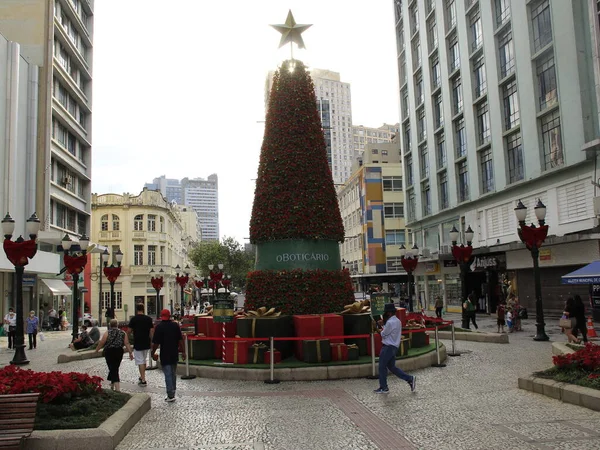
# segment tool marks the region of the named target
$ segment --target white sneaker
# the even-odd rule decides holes
[[[168,397],[168,395],[165,399],[166,402],[175,402],[176,400],[176,398],[174,397]]]

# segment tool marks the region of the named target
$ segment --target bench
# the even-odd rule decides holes
[[[0,395],[0,448],[5,449],[21,449],[24,438],[28,437],[33,431],[39,393],[27,393],[23,394]]]

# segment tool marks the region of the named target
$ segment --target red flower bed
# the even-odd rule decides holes
[[[585,347],[571,354],[568,354],[553,356],[553,361],[554,365],[561,369],[576,369],[588,372],[600,372],[600,346],[588,342]],[[589,378],[595,378],[599,375],[595,373],[595,376]]]
[[[255,271],[249,273],[247,278],[246,309],[255,310],[260,307],[275,308],[285,314],[317,314],[341,312],[344,306],[354,302],[353,290],[347,268],[339,271],[317,270],[307,271],[298,269],[289,271]]]
[[[25,370],[12,365],[8,365],[0,370],[0,395],[10,394],[33,393],[40,393],[40,398],[42,402],[47,403],[62,399],[67,399],[73,396],[88,396],[102,391],[101,384],[102,379],[100,377],[74,372],[35,372],[31,370]]]

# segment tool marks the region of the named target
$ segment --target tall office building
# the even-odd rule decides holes
[[[352,137],[352,117],[350,84],[341,81],[339,73],[328,70],[318,69],[311,69],[310,74],[314,83],[318,110],[322,123],[324,136],[326,144],[328,162],[332,171],[333,178],[335,185],[341,185],[352,175],[352,165],[355,155]],[[267,108],[269,95],[272,84],[273,71],[268,73],[265,88],[265,109]]]
[[[594,163],[600,143],[598,97],[599,78],[597,2],[553,0],[394,0],[400,91],[401,127],[407,220],[413,239],[424,252],[417,273],[417,295],[430,304],[441,291],[447,304],[460,308],[461,281],[451,255],[449,231],[455,225],[463,235],[469,225],[475,233],[473,264],[466,278],[467,287],[485,299],[490,310],[509,286],[518,293],[523,305],[534,308],[532,257],[519,240],[514,209],[520,199],[528,209],[527,223],[537,223],[533,209],[539,198],[546,206],[550,236],[541,250],[540,263],[545,307],[559,310],[566,296],[576,293],[587,295],[587,288],[560,287],[560,276],[600,257],[598,243],[592,231],[599,224],[593,201],[598,194],[593,182],[598,179]]]
[[[217,174],[212,174],[207,179],[199,178],[190,179],[186,178],[181,180],[173,179],[167,179],[164,175],[154,179],[152,183],[146,183],[144,187],[153,190],[160,191],[165,198],[169,201],[174,201],[181,205],[186,205],[192,208],[197,214],[201,240],[219,240],[218,178]]]
[[[366,127],[362,125],[352,125],[353,139],[353,145],[356,156],[359,157],[363,155],[366,145],[378,143],[387,143],[392,142],[394,138],[398,135],[399,128],[399,124],[392,125],[388,124],[384,124],[380,127],[376,128]]]

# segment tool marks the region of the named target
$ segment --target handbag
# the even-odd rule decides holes
[[[38,336],[41,341],[45,341],[45,336],[43,332],[39,332],[38,335]]]
[[[559,326],[562,328],[570,329],[573,327],[573,323],[572,319],[566,317],[562,317],[559,321]]]

